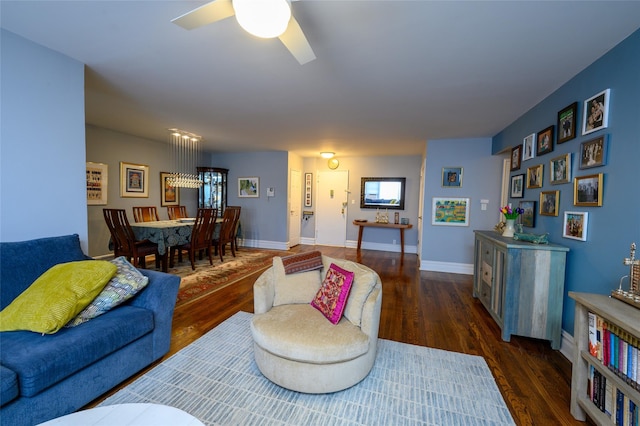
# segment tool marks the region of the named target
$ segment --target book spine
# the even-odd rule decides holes
[[[597,357],[597,340],[596,335],[597,331],[596,328],[597,328],[596,324],[597,318],[595,313],[589,312],[588,315],[588,346],[589,352],[592,356]]]

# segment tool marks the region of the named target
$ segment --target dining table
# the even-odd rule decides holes
[[[158,244],[158,253],[162,258],[162,268],[163,272],[167,272],[169,263],[167,260],[170,253],[170,248],[186,244],[190,242],[193,227],[195,222],[195,218],[181,218],[183,219],[142,222],[132,223],[131,227],[137,240],[148,240],[154,243]],[[216,226],[214,234],[214,239],[218,236],[221,220],[223,219],[219,217],[216,221]]]
[[[192,230],[195,220],[176,219],[178,220],[167,220],[133,223],[131,227],[137,240],[148,240],[158,245],[158,253],[162,258],[162,268],[163,272],[168,272],[168,264],[167,260],[171,247],[185,244],[190,241]]]

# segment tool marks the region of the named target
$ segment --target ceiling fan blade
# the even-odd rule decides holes
[[[215,0],[178,17],[170,21],[188,30],[194,29],[229,17],[235,14],[231,0]]]
[[[292,15],[287,28],[284,33],[279,36],[279,38],[282,42],[301,65],[316,59],[316,57],[301,28],[296,20]]]

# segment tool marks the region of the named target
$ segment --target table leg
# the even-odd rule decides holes
[[[167,250],[161,257],[162,271],[164,272],[168,272],[168,251],[170,250]]]
[[[360,250],[361,248],[361,244],[363,233],[364,226],[359,226],[358,241],[357,246],[357,250]]]
[[[401,254],[404,255],[404,228],[400,228],[400,236],[401,250]]]

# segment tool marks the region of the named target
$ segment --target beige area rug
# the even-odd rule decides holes
[[[286,251],[244,248],[236,251],[236,257],[231,256],[230,250],[224,257],[225,261],[221,264],[218,256],[214,256],[212,267],[205,255],[201,261],[196,256],[196,270],[192,270],[188,255],[184,253],[182,262],[178,263],[176,253],[174,268],[169,268],[168,273],[178,275],[182,278],[177,300],[176,306],[192,302],[206,295],[228,286],[252,274],[263,271],[272,265],[273,256],[286,256],[292,253]]]

